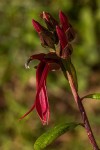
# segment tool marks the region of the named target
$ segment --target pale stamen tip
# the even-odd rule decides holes
[[[30,69],[29,64],[32,59],[30,57],[25,64],[25,68],[28,69]]]
[[[25,67],[26,69],[30,69],[29,65],[27,64],[29,63],[25,63]]]

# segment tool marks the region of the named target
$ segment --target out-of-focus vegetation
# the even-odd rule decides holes
[[[75,66],[77,70],[79,85],[79,90],[82,94],[84,90],[86,94],[87,93],[92,91],[99,92],[100,88],[100,32],[100,0],[50,0],[26,0],[22,1],[18,0],[0,0],[0,150],[33,150],[33,145],[36,138],[49,128],[60,122],[66,121],[68,122],[78,120],[80,120],[80,116],[76,106],[71,95],[68,85],[60,71],[51,73],[48,78],[48,84],[47,82],[49,99],[51,111],[51,120],[49,126],[42,126],[42,125],[35,111],[23,120],[18,122],[18,118],[19,118],[26,112],[33,102],[35,98],[35,69],[33,68],[34,64],[31,64],[31,69],[27,71],[24,67],[24,64],[28,57],[34,53],[44,52],[42,51],[48,52],[41,45],[37,34],[34,30],[31,22],[32,18],[37,20],[44,24],[40,18],[39,19],[39,14],[43,11],[47,11],[49,12],[58,19],[58,14],[59,10],[63,10],[69,17],[70,21],[77,33],[75,41],[73,43],[74,50],[73,55],[73,61]],[[63,150],[73,150],[71,149],[78,150],[91,149],[87,136],[84,129],[79,127],[75,131],[67,133],[62,136],[53,144],[46,149],[51,150],[56,150],[54,149]],[[83,102],[88,112],[89,119],[92,125],[95,136],[100,147],[100,102],[87,100]]]

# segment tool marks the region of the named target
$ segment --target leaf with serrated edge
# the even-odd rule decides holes
[[[45,147],[51,143],[58,137],[66,132],[67,132],[74,129],[76,126],[80,125],[80,123],[77,123],[73,122],[71,123],[64,123],[56,126],[40,136],[36,141],[34,145],[34,150],[41,150],[45,148]]]

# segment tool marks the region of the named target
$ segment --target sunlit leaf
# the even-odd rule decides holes
[[[83,97],[82,100],[85,98],[90,98],[98,100],[100,100],[100,93],[92,93],[94,94],[90,94]]]
[[[81,125],[78,123],[73,122],[71,123],[64,123],[56,126],[40,136],[36,141],[34,145],[34,150],[39,150],[43,149],[48,145],[52,143],[55,139],[66,132],[67,132],[74,129],[76,126]]]

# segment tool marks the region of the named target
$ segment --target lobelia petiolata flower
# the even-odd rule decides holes
[[[41,45],[44,47],[48,47],[51,48],[49,53],[46,54],[42,53],[34,55],[31,56],[28,60],[26,65],[27,67],[30,62],[31,61],[35,59],[39,60],[40,62],[36,67],[36,97],[34,102],[32,106],[28,112],[23,115],[20,119],[21,119],[28,115],[32,110],[36,108],[36,110],[43,124],[48,124],[50,114],[49,105],[46,87],[46,79],[49,72],[49,71],[56,70],[60,68],[62,68],[62,64],[61,59],[67,59],[72,53],[72,48],[70,44],[69,43],[70,40],[67,35],[67,31],[70,27],[70,25],[65,15],[61,11],[59,14],[60,22],[61,24],[59,25],[57,21],[48,13],[47,12],[43,12],[40,16],[45,22],[47,26],[47,28],[42,26],[42,25],[33,19],[32,18],[32,23],[34,28],[37,32],[39,36],[41,41]],[[53,52],[51,52],[51,49],[53,49]],[[66,24],[67,24],[67,28],[66,28]],[[65,27],[66,29],[65,31]]]
[[[41,54],[32,55],[28,60],[26,65],[28,66],[29,62],[35,59],[39,60],[40,62],[36,67],[36,97],[35,101],[33,105],[28,112],[23,115],[20,119],[24,118],[26,116],[35,108],[36,108],[36,110],[43,124],[43,125],[48,124],[49,118],[49,114],[50,114],[49,110],[49,106],[47,93],[46,86],[46,79],[49,72],[50,71],[59,69],[59,66],[57,61],[59,61],[58,57],[53,53],[43,54],[45,53],[39,53]]]

